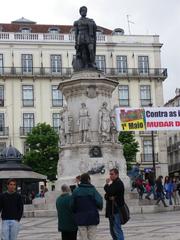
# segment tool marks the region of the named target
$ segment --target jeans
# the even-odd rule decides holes
[[[124,236],[121,226],[120,217],[118,213],[116,214],[112,214],[114,215],[109,217],[110,231],[111,235],[113,239],[114,240],[124,240]]]
[[[14,220],[3,220],[2,223],[2,235],[1,239],[4,240],[16,240],[20,229],[20,223],[18,221]]]

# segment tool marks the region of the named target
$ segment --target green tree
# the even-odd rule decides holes
[[[128,131],[121,131],[119,135],[119,141],[122,143],[123,147],[123,153],[127,163],[127,169],[130,170],[133,162],[135,162],[136,158],[136,155],[139,150],[139,144],[136,140],[133,133]]]
[[[50,125],[45,123],[39,123],[38,125],[33,128],[31,133],[29,133],[27,137],[26,142],[29,146],[29,150],[24,156],[24,163],[25,163],[31,167],[32,167],[33,171],[43,174],[47,176],[49,180],[54,180],[56,179],[57,169],[57,164],[59,156],[59,152],[58,143],[59,137],[58,135]]]

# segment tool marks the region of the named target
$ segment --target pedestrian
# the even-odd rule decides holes
[[[178,204],[179,206],[179,199],[177,187],[177,180],[175,176],[173,179],[173,194],[174,204],[177,205]]]
[[[65,184],[61,186],[61,188],[62,194],[58,197],[56,201],[56,205],[58,217],[58,231],[61,232],[62,240],[76,240],[77,238],[77,225],[76,225],[73,217],[73,213],[71,207],[71,200],[72,196],[70,194],[70,188],[66,185]]]
[[[169,205],[170,205],[174,204],[172,203],[173,191],[174,185],[173,187],[173,182],[171,177],[169,177],[167,185],[167,194],[169,201]]]
[[[145,198],[150,200],[151,198],[150,197],[152,193],[153,195],[154,200],[158,199],[157,198],[155,189],[155,185],[154,174],[150,173],[149,172],[148,178],[147,178],[150,185],[150,190],[145,197]]]
[[[75,221],[78,226],[79,233],[80,237],[81,240],[95,240],[96,236],[97,226],[100,223],[98,209],[101,210],[103,207],[103,200],[101,196],[94,186],[92,185],[90,181],[90,177],[88,173],[85,173],[81,175],[81,177],[80,184],[74,190],[72,194],[72,208],[74,212],[74,215]]]
[[[119,177],[119,173],[118,169],[114,168],[110,170],[110,177],[106,179],[106,183],[104,187],[105,192],[106,206],[106,217],[108,217],[109,218],[110,232],[113,239],[114,240],[124,240],[124,236],[121,225],[119,214],[119,208],[123,206],[124,206],[125,201],[124,200],[124,185],[122,181],[121,181]]]
[[[156,186],[157,200],[156,205],[158,205],[161,200],[162,202],[164,206],[164,207],[168,207],[166,204],[164,198],[165,200],[164,194],[165,196],[163,184],[162,182],[163,178],[162,176],[159,176],[156,182]]]
[[[16,240],[20,229],[20,221],[22,217],[23,213],[23,203],[22,198],[20,194],[16,192],[16,180],[14,179],[9,179],[7,182],[7,192],[2,193],[0,196],[0,209],[2,221],[2,235],[1,239],[4,240]]]

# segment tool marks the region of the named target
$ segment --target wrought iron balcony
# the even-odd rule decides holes
[[[180,141],[178,142],[177,142],[167,147],[167,151],[169,152],[180,151]]]
[[[142,164],[144,162],[150,163],[153,163],[153,155],[151,154],[143,154],[142,152],[141,156],[141,160]],[[155,162],[158,162],[158,153],[155,153]]]
[[[13,67],[2,67],[4,68],[0,68],[0,76],[21,76],[25,77],[40,76],[44,78],[45,77],[69,77],[71,76],[73,72],[73,68],[60,68],[54,69],[50,67],[35,67],[31,68]],[[151,78],[149,77],[160,78],[165,79],[167,76],[167,69],[163,68],[158,68],[148,69],[148,71],[144,72],[140,69],[136,68],[131,68],[123,69],[123,71],[117,68],[106,68],[104,69],[98,69],[101,71],[105,73],[108,77],[125,78]]]
[[[9,136],[9,127],[0,127],[0,138],[4,137],[2,138],[7,137]]]
[[[168,166],[169,173],[171,173],[175,172],[180,171],[180,162],[178,163],[176,163]]]
[[[20,127],[20,136],[27,136],[27,134],[31,132],[33,128],[34,127]]]

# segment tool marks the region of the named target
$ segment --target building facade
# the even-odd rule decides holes
[[[168,131],[167,134],[167,150],[168,162],[168,166],[169,174],[171,175],[180,176],[180,131]],[[180,88],[177,88],[175,92],[175,97],[169,100],[165,105],[167,107],[180,107]]]
[[[51,124],[58,132],[60,121],[60,109],[63,107],[65,100],[61,93],[57,88],[58,84],[65,79],[70,77],[73,72],[72,65],[73,56],[75,55],[74,42],[74,34],[72,26],[54,25],[40,25],[23,18],[8,24],[0,24],[0,149],[4,148],[10,142],[24,154],[27,148],[25,141],[27,133],[39,122],[45,122]],[[159,41],[159,35],[125,35],[123,29],[116,29],[113,31],[102,27],[98,27],[97,34],[97,40],[96,61],[97,67],[105,73],[107,77],[118,80],[119,85],[113,94],[112,105],[117,105],[121,107],[143,107],[152,105],[155,106],[163,106],[163,90],[162,85],[167,76],[167,70],[161,67],[161,55],[160,53],[162,45]],[[135,135],[140,145],[140,151],[137,156],[137,161],[141,163],[142,168],[152,168],[152,147],[154,150],[154,154],[157,170],[157,174],[167,174],[167,161],[166,142],[162,133],[154,133],[154,146],[152,143],[152,136],[151,132],[137,132]]]

